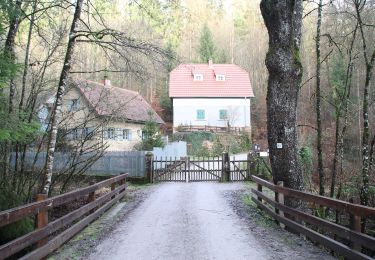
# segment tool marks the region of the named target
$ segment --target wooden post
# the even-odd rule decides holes
[[[275,192],[275,201],[279,203],[284,205],[284,195],[283,193]],[[284,217],[284,212],[276,208],[275,207],[275,212],[279,215],[283,217]],[[277,186],[283,187],[284,185],[283,181],[278,181],[277,184]],[[277,223],[281,226],[279,227],[285,228],[285,225],[281,223]]]
[[[251,175],[253,171],[253,164],[254,166],[253,160],[253,156],[251,152],[250,151],[247,155],[247,173],[246,180],[251,180]]]
[[[95,191],[94,191],[90,193],[89,192],[88,200],[87,198],[87,203],[91,203],[91,202],[95,201]],[[94,181],[90,181],[90,186],[95,184],[95,183]],[[96,209],[92,209],[90,212],[90,214],[94,212],[95,210]]]
[[[262,185],[261,184],[257,184],[257,191],[262,192]],[[258,201],[262,202],[262,198],[258,196],[258,198],[257,196]]]
[[[222,157],[222,180],[223,182],[227,182],[230,181],[230,165],[229,156],[228,152],[223,152]]]
[[[185,179],[188,184],[190,177],[190,175],[189,177],[190,171],[190,158],[191,157],[187,156],[185,158]]]
[[[153,173],[153,156],[152,152],[147,152],[146,155],[146,160],[145,173],[146,181],[150,183],[152,183],[154,182]]]
[[[352,229],[354,231],[361,233],[361,217],[356,215],[354,215],[350,213],[350,229]],[[350,246],[355,250],[360,251],[362,250],[361,246],[362,245],[351,242]],[[352,203],[354,203],[354,199],[352,198],[350,198],[349,202]]]
[[[48,223],[48,210],[49,209],[45,208],[38,213],[37,216],[36,228],[39,229],[44,228]],[[43,201],[47,199],[47,194],[37,194],[36,199],[37,202]],[[47,239],[49,238],[45,238],[43,239],[38,241],[37,246],[38,248],[41,247],[47,243]]]
[[[111,186],[111,191],[114,191],[116,187],[116,183],[112,183]],[[110,198],[113,199],[115,198],[115,195],[114,195]]]

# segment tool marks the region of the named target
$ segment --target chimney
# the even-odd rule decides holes
[[[103,81],[104,86],[110,86],[111,84],[109,78],[108,80],[108,76],[105,75],[104,78],[104,83]]]
[[[208,67],[212,69],[213,68],[213,64],[212,59],[209,59],[208,65],[210,66]]]

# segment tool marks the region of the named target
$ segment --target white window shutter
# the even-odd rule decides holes
[[[127,130],[128,134],[128,140],[131,141],[132,139],[132,131],[129,129]]]

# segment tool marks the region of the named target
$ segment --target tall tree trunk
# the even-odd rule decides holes
[[[33,28],[34,27],[35,15],[36,10],[38,1],[34,0],[32,12],[32,14],[30,18],[29,28],[27,41],[25,55],[24,65],[24,69],[22,79],[22,84],[20,100],[19,105],[19,110],[22,111],[24,102],[25,92],[26,88],[26,84],[28,73],[29,62],[30,50],[31,40]]]
[[[15,38],[18,31],[19,26],[20,22],[21,6],[22,2],[21,0],[17,0],[14,5],[12,12],[10,15],[11,17],[7,37],[5,43],[4,49],[5,55],[9,60],[12,64],[16,62],[15,47]],[[11,147],[12,145],[11,141],[7,141],[4,146],[3,162],[4,168],[4,175],[7,176],[9,175],[9,168]],[[14,106],[15,86],[15,82],[14,78],[10,78],[9,89],[8,113],[11,114],[14,112]]]
[[[32,32],[34,24],[36,7],[37,7],[37,0],[34,0],[32,11],[32,14],[30,19],[28,35],[25,53],[24,68],[22,79],[21,94],[19,104],[19,116],[21,120],[25,120],[26,121],[27,119],[23,117],[23,109],[24,99],[26,88],[26,82],[28,73],[29,61],[30,48],[31,42]],[[15,173],[19,172],[19,153],[22,148],[20,144],[18,143],[17,142],[15,149],[16,158],[15,159]],[[20,175],[22,179],[22,172],[20,172]],[[21,162],[20,163],[23,164],[22,160],[22,156],[21,158]]]
[[[302,0],[262,0],[260,5],[262,14],[269,34],[269,48],[266,59],[266,65],[269,72],[267,102],[268,138],[273,177],[275,183],[278,181],[284,181],[285,186],[302,191],[304,187],[302,172],[298,160],[297,125],[297,101],[302,75],[302,65],[300,59],[300,48],[302,17],[303,9],[302,4]],[[287,200],[288,205],[297,206],[297,204],[292,201]]]
[[[321,34],[322,12],[322,0],[319,0],[318,9],[318,14],[317,27],[315,47],[316,47],[316,94],[315,92],[316,98],[316,110],[317,132],[317,148],[318,164],[319,186],[319,195],[325,195],[325,189],[324,185],[325,181],[324,178],[325,178],[323,165],[322,142],[322,135],[321,112],[321,55],[320,44]]]
[[[337,171],[337,167],[339,159],[341,160],[341,166],[342,164],[344,152],[343,148],[344,142],[344,138],[346,131],[348,123],[348,119],[349,101],[351,93],[352,78],[353,72],[353,56],[352,56],[354,44],[356,39],[357,34],[358,24],[357,24],[353,33],[353,36],[350,45],[348,53],[349,59],[346,72],[345,85],[345,90],[342,102],[341,102],[339,111],[336,116],[337,116],[336,123],[335,144],[335,148],[332,173],[331,178],[330,197],[334,197],[336,183]],[[342,110],[344,111],[343,114],[344,121],[343,126],[341,132],[340,131],[341,118]]]
[[[76,42],[76,29],[81,16],[83,0],[77,0],[74,15],[71,26],[67,48],[63,66],[56,95],[56,99],[51,113],[51,125],[49,137],[45,168],[43,185],[42,186],[41,193],[48,194],[49,192],[52,179],[55,148],[57,136],[59,117],[62,104],[62,100],[65,90],[66,84],[71,66],[71,62],[74,49]]]
[[[375,48],[369,58],[368,49],[366,43],[366,38],[365,33],[363,28],[364,26],[362,19],[361,11],[363,11],[366,5],[360,1],[356,0],[354,3],[358,24],[362,41],[362,53],[365,61],[366,67],[366,75],[364,89],[362,110],[363,124],[362,147],[362,167],[361,171],[362,179],[362,184],[360,190],[360,203],[367,206],[369,198],[369,170],[370,166],[369,145],[370,134],[369,123],[369,92],[370,84],[372,77],[372,73],[373,67],[375,60]]]
[[[362,205],[368,205],[369,195],[369,172],[370,164],[369,141],[370,136],[369,123],[369,90],[372,73],[372,69],[375,55],[375,50],[374,54],[370,64],[369,62],[366,67],[366,77],[364,89],[363,100],[363,124],[362,147],[362,186],[360,192],[360,201]]]

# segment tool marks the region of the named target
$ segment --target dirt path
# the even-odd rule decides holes
[[[262,234],[249,228],[249,223],[239,216],[237,211],[233,206],[233,201],[228,200],[228,194],[244,191],[244,183],[221,184],[217,183],[161,183],[142,204],[127,216],[124,220],[107,238],[102,241],[90,255],[88,259],[130,259],[134,260],[153,259],[257,259],[285,259],[286,255],[289,259],[320,259],[331,258],[317,248],[310,252],[302,247],[296,250],[283,246],[284,241],[279,241],[278,247],[283,247],[284,254],[279,254],[281,250],[274,250],[261,238]]]

